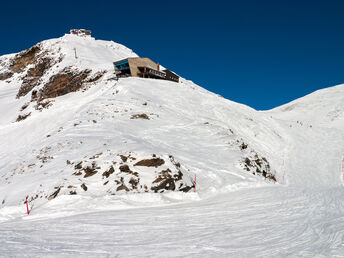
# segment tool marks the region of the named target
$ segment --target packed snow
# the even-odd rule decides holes
[[[112,62],[128,57],[137,56],[133,51],[117,43],[69,35],[42,42],[42,47],[50,56],[63,57],[42,76],[36,89],[41,89],[51,76],[67,66],[104,72],[104,76],[81,90],[51,99],[51,105],[40,110],[35,107],[30,94],[16,98],[25,71],[0,82],[0,254],[4,256],[21,256],[174,257],[276,257],[293,256],[344,257],[344,214],[342,161],[344,152],[344,85],[324,89],[269,111],[259,111],[223,98],[182,78],[179,83],[160,80],[137,78],[114,79]],[[175,182],[175,190],[152,191],[164,171],[178,175],[182,173]],[[13,54],[0,57],[0,73],[7,69]],[[139,161],[149,159],[164,160],[159,164],[143,167],[138,165]],[[15,122],[27,102],[30,115],[25,120]],[[28,195],[30,215],[26,214],[25,200]],[[176,191],[188,187],[188,191]],[[131,181],[134,174],[137,181]]]

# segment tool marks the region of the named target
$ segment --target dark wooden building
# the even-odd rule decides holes
[[[165,79],[168,80],[172,81],[179,82],[179,76],[169,70],[165,69],[166,70],[163,70],[165,74]]]
[[[149,58],[133,57],[135,58],[129,58],[114,62],[115,73],[118,78],[123,77],[133,77],[150,78],[168,80],[176,82],[179,82],[179,76],[168,70],[160,71],[160,66]]]

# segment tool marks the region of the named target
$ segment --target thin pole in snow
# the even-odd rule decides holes
[[[195,174],[194,187],[194,192],[196,192],[196,174]]]
[[[76,49],[77,48],[74,48],[75,56],[76,60],[78,57],[77,56]]]
[[[28,216],[30,212],[29,213],[28,201],[28,197],[26,197],[26,202],[27,212]]]

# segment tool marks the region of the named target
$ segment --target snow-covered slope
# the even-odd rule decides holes
[[[117,43],[69,35],[44,41],[23,52],[0,57],[0,251],[3,256],[70,256],[171,257],[178,256],[199,257],[336,256],[343,254],[343,215],[344,211],[341,162],[344,151],[344,85],[321,90],[272,110],[259,112],[249,107],[227,100],[184,79],[179,83],[160,80],[137,78],[114,79],[112,62],[123,58],[137,56],[133,51]],[[26,216],[25,200],[27,196],[31,216]],[[25,243],[27,254],[20,253]]]
[[[23,214],[23,201],[28,195],[33,214],[40,212],[58,199],[67,204],[83,198],[123,198],[128,192],[134,196],[145,191],[148,199],[155,192],[174,199],[202,199],[243,188],[262,186],[284,185],[308,187],[332,187],[341,185],[341,158],[344,144],[343,85],[317,92],[286,105],[269,111],[259,112],[249,107],[227,100],[184,79],[179,83],[160,80],[136,78],[114,79],[112,62],[128,57],[138,56],[131,50],[117,43],[66,35],[60,38],[45,41],[24,52],[0,57],[0,144],[0,216],[4,219]]]
[[[286,148],[285,159],[285,172],[288,178],[289,183],[301,186],[337,186],[342,185],[342,181],[343,175],[341,171],[342,164],[341,161],[344,154],[344,84],[333,87],[317,91],[304,97],[282,106],[262,113],[269,115],[282,126],[283,135],[288,139]]]
[[[320,90],[319,90],[306,96],[276,108],[271,111],[275,116],[285,120],[297,120],[304,123],[311,125],[313,123],[319,126],[332,128],[334,127],[344,129],[344,84],[336,86]]]

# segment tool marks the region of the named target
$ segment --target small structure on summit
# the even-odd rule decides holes
[[[149,58],[134,57],[132,58],[127,58],[113,63],[115,68],[115,73],[117,78],[126,77],[133,77],[150,78],[168,80],[176,82],[179,82],[179,76],[172,72],[166,69],[160,71],[160,65],[156,63]]]
[[[70,32],[70,34],[79,36],[84,37],[91,37],[91,32],[90,30],[80,29],[71,29]]]

